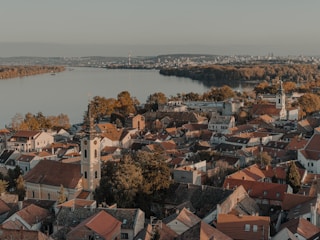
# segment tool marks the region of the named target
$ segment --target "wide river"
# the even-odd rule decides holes
[[[18,113],[24,115],[29,112],[33,114],[41,112],[46,116],[53,115],[57,115],[61,113],[69,115],[70,124],[79,123],[82,121],[89,99],[95,96],[102,96],[108,98],[117,98],[118,93],[124,91],[128,91],[132,97],[136,97],[141,103],[145,103],[150,94],[158,92],[162,92],[168,97],[177,95],[177,93],[190,93],[188,92],[203,93],[209,89],[200,82],[186,78],[170,77],[164,76],[159,74],[158,70],[134,70],[91,68],[67,68],[66,71],[53,75],[49,74],[45,74],[13,79],[0,80],[0,129],[11,123],[11,119]]]

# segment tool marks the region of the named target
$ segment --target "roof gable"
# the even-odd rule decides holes
[[[24,177],[25,182],[29,182],[31,183],[49,185],[58,186],[62,185],[66,188],[75,188],[78,184],[81,178],[81,168],[80,164],[63,163],[51,160],[41,160],[38,164],[27,173]]]

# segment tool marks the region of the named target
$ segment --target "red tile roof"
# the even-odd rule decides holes
[[[90,219],[89,220],[85,225],[92,230],[97,233],[105,239],[113,239],[113,237],[117,236],[120,231],[122,223],[111,215],[106,212],[102,210]]]
[[[280,228],[280,229],[287,228],[293,233],[297,233],[306,239],[317,239],[316,236],[320,236],[320,229],[305,219],[303,218],[296,218],[298,219],[293,219],[289,221],[282,224]]]
[[[275,105],[276,104],[254,104],[252,110],[252,115],[257,115],[255,116],[263,115],[267,114],[271,116],[279,116],[281,109],[277,109]]]
[[[230,214],[219,214],[217,220],[217,229],[227,235],[234,239],[263,239],[267,240],[270,236],[269,229],[270,221],[270,217],[245,215],[241,216],[238,216]],[[245,231],[245,225],[250,225],[248,231]],[[258,230],[254,231],[254,226],[256,226]],[[261,233],[264,233],[263,238],[262,237]]]
[[[49,216],[49,211],[43,208],[37,206],[33,204],[30,205],[24,208],[17,212],[15,213],[31,226],[43,220],[47,217]]]
[[[288,186],[287,184],[282,184],[263,182],[252,181],[227,178],[226,178],[224,182],[223,187],[227,189],[233,189],[241,185],[245,188],[248,193],[250,197],[255,198],[273,200],[278,201],[282,201],[284,197],[284,193],[287,192]]]
[[[28,182],[38,184],[58,186],[62,185],[66,188],[75,188],[78,184],[81,178],[81,168],[80,164],[63,163],[51,160],[41,160],[36,166],[27,173],[24,177],[25,182]]]
[[[16,138],[17,137],[22,137],[26,138],[33,137],[40,133],[42,131],[21,131],[23,130],[16,132],[12,137]]]
[[[316,197],[310,196],[308,196],[300,194],[284,193],[284,198],[282,204],[282,209],[284,210],[288,210],[292,209],[292,208],[309,201],[315,198]]]

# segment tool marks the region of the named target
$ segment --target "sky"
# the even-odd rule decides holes
[[[23,56],[91,56],[95,55],[104,56],[127,56],[130,51],[133,56],[148,56],[175,53],[189,53],[235,55],[245,54],[254,55],[265,55],[272,53],[279,56],[296,55],[320,55],[320,31],[318,25],[320,21],[320,0],[303,1],[299,0],[201,0],[197,1],[193,0],[95,0],[91,1],[85,0],[2,0],[0,10],[0,57]]]

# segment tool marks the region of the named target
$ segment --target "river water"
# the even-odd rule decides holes
[[[132,70],[114,69],[92,68],[67,68],[66,71],[53,75],[49,74],[45,74],[12,79],[0,80],[0,129],[11,123],[11,119],[18,113],[24,115],[29,112],[33,114],[41,112],[46,116],[53,115],[57,115],[61,113],[68,115],[71,124],[78,123],[82,121],[89,99],[95,96],[102,96],[108,98],[117,98],[117,94],[123,91],[128,91],[132,97],[136,97],[141,103],[145,103],[149,95],[156,92],[162,92],[168,97],[177,95],[177,93],[186,93],[193,92],[201,94],[208,91],[208,87],[197,81],[186,78],[180,78],[172,76],[164,76],[159,74],[158,70]]]

